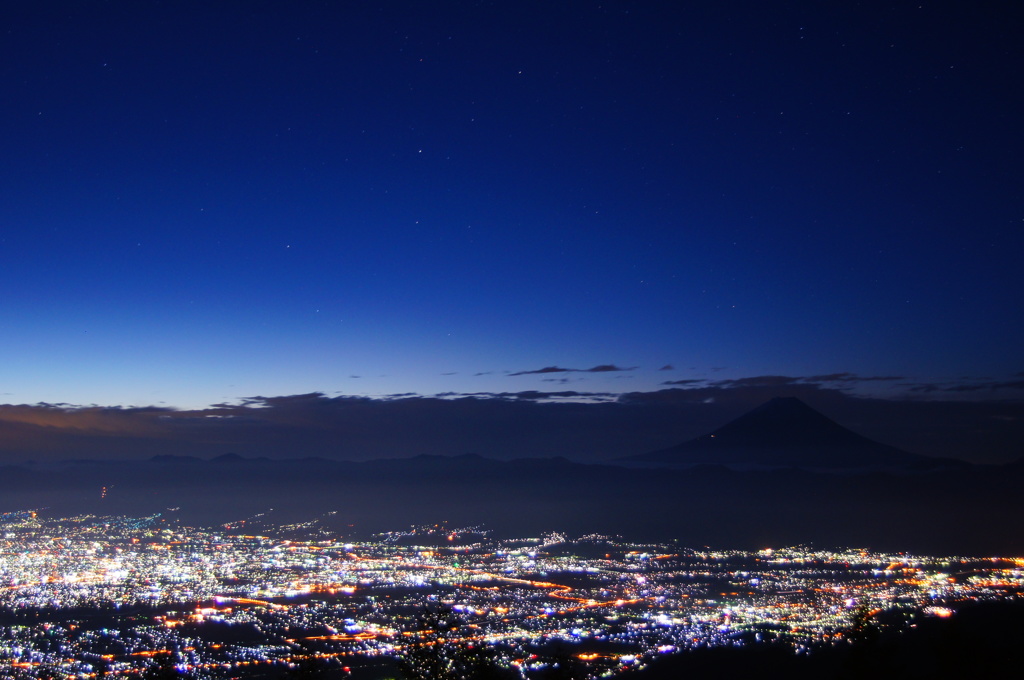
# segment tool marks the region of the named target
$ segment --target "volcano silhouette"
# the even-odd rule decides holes
[[[670,465],[674,467],[707,464],[723,465],[736,469],[797,468],[831,470],[890,469],[922,470],[966,464],[959,461],[929,457],[911,453],[871,440],[840,425],[795,397],[773,399],[708,434],[670,448],[620,459],[622,462]]]

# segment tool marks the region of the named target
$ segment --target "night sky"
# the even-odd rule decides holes
[[[1006,459],[1019,455],[1024,379],[1024,159],[1023,20],[1010,3],[636,2],[10,2],[2,9],[0,154],[0,422],[135,434],[133,414],[153,422],[278,408],[284,404],[353,404],[355,397],[409,396],[414,401],[539,402],[551,391],[559,400],[647,403],[729,403],[729,408],[635,443],[622,455],[702,433],[764,397],[797,392],[863,420],[846,422],[918,451]],[[884,402],[959,424],[941,408],[978,416],[954,435],[915,439],[866,407]],[[45,449],[54,456],[75,450],[75,443]]]

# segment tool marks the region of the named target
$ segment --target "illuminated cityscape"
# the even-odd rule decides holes
[[[0,680],[733,680],[933,680],[1021,676],[1024,629],[1024,312],[1024,133],[1024,14],[1007,2],[642,2],[599,0],[304,2],[157,0],[49,0],[3,4],[0,214]]]
[[[512,677],[533,678],[571,660],[581,677],[612,677],[645,667],[657,658],[691,649],[781,643],[799,655],[848,644],[862,625],[910,625],[924,617],[950,617],[965,603],[1018,599],[1024,589],[1024,558],[886,554],[859,549],[824,550],[803,545],[750,552],[691,548],[676,544],[636,544],[623,537],[548,535],[510,539],[494,537],[483,527],[420,526],[356,541],[327,530],[329,515],[301,524],[271,527],[257,517],[210,528],[186,527],[171,511],[146,518],[91,515],[47,519],[42,512],[24,511],[0,515],[0,665],[10,677],[144,676],[162,665],[196,678],[282,676],[312,660],[346,677],[403,677],[401,666],[426,648],[434,653],[477,651]],[[443,628],[425,629],[425,620],[446,622]]]

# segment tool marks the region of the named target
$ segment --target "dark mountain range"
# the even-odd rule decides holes
[[[623,463],[683,467],[707,464],[723,465],[733,469],[763,469],[795,467],[810,470],[832,471],[853,470],[890,470],[923,471],[931,469],[968,466],[965,462],[931,457],[910,453],[866,438],[836,423],[798,399],[790,397],[773,399],[708,434],[670,448],[620,459]]]

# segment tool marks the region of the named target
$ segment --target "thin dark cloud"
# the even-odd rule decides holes
[[[814,382],[846,382],[856,378],[855,374],[848,372],[840,372],[838,373],[827,374],[807,377],[806,380]]]
[[[670,364],[666,364],[658,369],[660,371],[670,371],[674,370],[674,366]]]
[[[786,376],[772,375],[763,375],[743,378],[721,380],[710,383],[712,386],[719,387],[733,388],[752,387],[781,387],[793,385],[803,382],[803,378]]]
[[[636,367],[622,367],[612,364],[604,364],[585,369],[567,368],[556,366],[548,366],[540,369],[519,371],[508,374],[514,376],[544,374],[556,373],[579,372],[599,373],[629,371],[635,370]]]
[[[849,372],[838,372],[836,373],[808,376],[765,375],[715,381],[708,384],[720,387],[755,387],[759,386],[780,387],[803,384],[805,385],[842,384],[849,386],[865,382],[893,382],[906,379],[904,376],[862,376]],[[676,382],[662,384],[685,384]]]
[[[555,366],[550,366],[539,369],[519,371],[508,374],[514,376],[538,374],[560,373],[565,372],[575,372],[579,369],[572,369]]]
[[[536,401],[547,400],[561,400],[572,398],[584,402],[593,403],[609,401],[617,401],[619,393],[605,392],[554,391],[526,390],[517,392],[472,392],[468,393],[452,392],[445,392],[432,395],[436,398],[452,399],[459,398],[488,399],[527,399]]]
[[[321,392],[311,392],[293,395],[286,395],[269,397],[261,396],[245,397],[241,401],[244,406],[283,407],[321,402],[326,396]],[[350,399],[355,398],[346,396],[345,399]]]
[[[708,381],[704,379],[681,379],[679,380],[665,381],[659,384],[664,385],[673,385],[677,386],[688,385],[694,385],[703,384]]]
[[[530,400],[559,399],[572,398],[586,395],[575,391],[566,391],[546,392],[531,390],[512,393],[500,393],[498,396],[505,398],[525,399]]]
[[[856,374],[847,372],[810,376],[802,379],[808,382],[842,382],[846,383],[869,382],[879,382],[905,380],[906,376],[860,376]]]
[[[1011,391],[1024,390],[1024,380],[1001,381],[997,380],[989,380],[985,381],[939,383],[907,384],[903,385],[913,392],[924,393],[944,392],[957,393]]]

